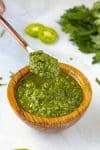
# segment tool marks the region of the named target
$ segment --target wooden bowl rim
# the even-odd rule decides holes
[[[38,117],[29,113],[25,111],[19,106],[15,97],[15,90],[18,83],[24,76],[29,73],[29,68],[30,67],[26,66],[18,71],[13,77],[10,81],[8,85],[7,92],[8,99],[11,106],[15,112],[26,120],[30,122],[41,124],[49,124],[47,125],[59,124],[69,122],[73,120],[78,117],[79,117],[85,112],[89,105],[91,101],[92,95],[92,91],[91,86],[88,80],[84,74],[77,69],[70,65],[69,64],[59,63],[61,68],[66,70],[65,71],[65,72],[71,75],[79,82],[80,82],[82,89],[83,87],[84,96],[83,100],[81,104],[76,110],[69,114],[61,117],[53,118],[44,118]]]

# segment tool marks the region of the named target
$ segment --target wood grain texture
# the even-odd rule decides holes
[[[61,130],[67,128],[71,126],[78,121],[87,109],[91,101],[92,95],[92,90],[90,84],[88,80],[80,71],[73,67],[67,64],[59,63],[61,69],[65,74],[69,74],[75,78],[78,81],[82,88],[84,93],[84,97],[82,102],[79,108],[78,108],[73,112],[67,115],[61,117],[53,118],[44,118],[36,117],[36,116],[24,111],[18,104],[16,99],[15,96],[16,88],[21,79],[26,76],[29,72],[29,67],[27,66],[18,71],[15,75],[11,80],[8,85],[7,93],[9,102],[11,106],[16,113],[24,122],[30,126],[43,131],[56,131]]]

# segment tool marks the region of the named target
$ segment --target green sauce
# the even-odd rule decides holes
[[[32,114],[40,117],[44,117],[49,118],[58,117],[69,114],[79,107],[83,99],[83,91],[79,84],[78,83],[74,78],[67,74],[67,75],[60,71],[59,65],[57,60],[54,58],[46,54],[41,51],[37,51],[37,52],[31,54],[30,57],[30,67],[31,73],[26,76],[19,84],[16,93],[16,98],[20,106],[26,111]]]
[[[41,50],[39,51],[38,51],[31,53],[29,59],[29,63],[30,71],[36,75],[37,75],[43,78],[52,78],[56,77],[59,73],[59,67],[58,60],[45,53],[44,54],[42,50]]]

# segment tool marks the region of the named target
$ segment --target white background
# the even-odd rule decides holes
[[[60,27],[57,22],[62,14],[63,14],[64,10],[74,5],[81,4],[85,4],[90,7],[95,0],[34,0],[5,0],[5,2],[7,9],[4,16],[15,28],[29,43],[33,49],[42,49],[53,56],[57,57],[60,61],[71,64],[81,70],[89,79],[91,83],[93,91],[93,99],[91,104],[87,112],[81,120],[76,124],[72,127],[67,130],[63,131],[59,133],[43,133],[30,128],[19,119],[14,113],[8,103],[6,93],[6,87],[0,87],[0,150],[11,150],[18,147],[26,147],[31,149],[29,150],[91,150],[100,150],[100,86],[95,82],[95,78],[100,76],[100,64],[91,65],[92,57],[94,55],[87,55],[80,52],[77,47],[73,45],[68,39],[67,35],[61,31]],[[9,76],[9,71],[15,72],[19,69],[28,64],[28,56],[21,46],[20,46],[6,31],[4,35],[0,40],[0,76],[4,77],[3,83],[8,83],[10,79]],[[43,23],[46,25],[51,26],[55,28],[59,34],[59,41],[55,44],[51,46],[48,46],[42,43],[38,39],[33,39],[24,34],[23,30],[26,25],[32,22],[38,22]],[[73,61],[69,60],[70,57],[73,57]],[[2,27],[0,27],[0,30],[2,30]]]

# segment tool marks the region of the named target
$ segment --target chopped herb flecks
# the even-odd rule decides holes
[[[0,33],[0,38],[3,37],[4,34],[6,30],[2,30]]]
[[[100,85],[100,79],[96,78],[96,82]]]
[[[73,58],[71,57],[68,59],[73,60]]]
[[[9,71],[10,75],[9,77],[12,79],[15,74],[16,73],[10,72]]]
[[[0,80],[4,79],[2,78],[4,77],[0,77]]]
[[[17,149],[13,149],[16,150],[30,150],[26,148],[15,148]]]
[[[3,78],[4,77],[0,77],[0,87],[3,86],[7,85],[8,84],[1,83],[1,81]]]
[[[41,117],[50,118],[58,117],[66,115],[72,112],[79,107],[83,99],[83,91],[79,83],[71,76],[62,72],[59,66],[58,60],[52,57],[47,54],[43,53],[43,51],[38,51],[31,53],[29,63],[30,67],[30,72],[32,72],[28,75],[20,82],[16,91],[16,98],[19,104],[25,111],[37,116]]]
[[[4,86],[8,84],[4,84],[0,83],[0,86]]]

